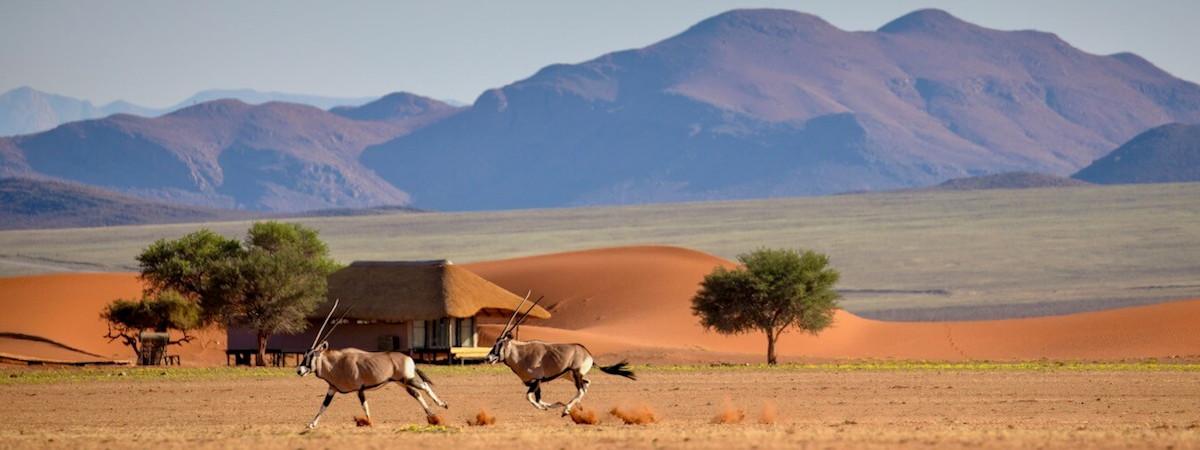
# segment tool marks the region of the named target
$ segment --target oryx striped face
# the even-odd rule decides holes
[[[499,337],[484,360],[490,364],[494,364],[502,360],[502,355],[504,348],[512,338],[511,333],[506,333]]]
[[[322,342],[321,344],[305,353],[303,360],[300,363],[297,368],[297,375],[303,377],[314,370],[314,362],[328,347],[328,342]]]

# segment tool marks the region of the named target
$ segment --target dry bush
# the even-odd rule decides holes
[[[600,421],[595,411],[589,410],[580,405],[578,405],[570,411],[570,417],[575,424],[584,425],[597,425]]]
[[[761,414],[759,419],[759,423],[769,425],[774,424],[778,419],[778,412],[775,403],[769,400],[764,403]]]
[[[427,416],[427,421],[429,425],[442,425],[446,422],[441,416],[436,414],[431,415]]]
[[[487,426],[494,425],[496,421],[495,417],[491,415],[485,410],[481,409],[475,416],[474,418],[467,421],[467,424],[471,426]]]
[[[619,418],[626,424],[631,425],[639,425],[652,424],[657,422],[658,418],[655,412],[649,406],[644,405],[630,408],[615,407],[610,410],[610,414]]]
[[[733,405],[731,401],[727,398],[725,398],[721,412],[719,413],[713,418],[712,423],[717,424],[737,424],[742,422],[745,417],[745,412],[744,410]]]
[[[366,416],[354,416],[353,418],[354,422],[357,427],[368,427],[373,425],[373,424],[370,418]]]

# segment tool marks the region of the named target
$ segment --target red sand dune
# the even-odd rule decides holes
[[[543,294],[554,318],[522,329],[522,338],[581,342],[597,353],[623,353],[655,359],[680,360],[713,360],[712,352],[724,354],[720,358],[758,360],[765,351],[765,339],[759,334],[726,336],[704,331],[690,311],[690,301],[704,275],[717,266],[731,267],[734,263],[714,256],[681,248],[648,246],[603,249],[546,255],[465,265],[480,275],[515,292],[533,290],[535,298]],[[1200,313],[1200,299],[1063,316],[989,321],[920,323],[883,322],[865,319],[844,311],[838,313],[834,326],[817,336],[789,332],[780,338],[780,356],[820,358],[880,358],[954,360],[977,359],[1001,360],[1058,359],[1116,359],[1200,354],[1200,333],[1191,332]],[[494,335],[494,327],[483,330]]]
[[[766,343],[760,334],[726,336],[704,331],[690,311],[690,301],[703,277],[717,266],[733,266],[729,261],[692,250],[669,247],[622,247],[468,264],[464,266],[514,292],[533,291],[554,314],[554,318],[525,326],[520,331],[520,338],[582,343],[608,359],[626,356],[639,362],[761,361]],[[818,336],[790,333],[781,338],[779,352],[784,359],[810,358],[829,359],[863,358],[952,360],[1115,359],[1200,355],[1200,333],[1191,332],[1200,313],[1200,299],[1055,317],[971,322],[903,323],[868,320],[840,311],[833,327]],[[61,345],[0,336],[0,352],[56,360],[130,359],[129,349],[101,338],[107,330],[98,315],[101,308],[115,298],[137,298],[142,288],[134,273],[115,274],[60,274],[0,279],[0,333],[16,333],[40,337]],[[209,330],[198,341],[177,349],[187,365],[224,365],[224,334]],[[495,325],[482,327],[484,340],[494,338]]]
[[[0,332],[24,334],[41,338],[58,344],[11,338],[0,339],[0,352],[25,358],[72,362],[103,360],[133,360],[132,352],[118,341],[109,342],[103,337],[107,332],[107,327],[99,315],[102,308],[116,298],[140,298],[142,286],[134,273],[76,273],[0,278],[0,310],[5,312],[0,318]],[[224,332],[204,331],[192,342],[179,347],[172,347],[169,353],[180,354],[184,365],[211,365],[224,362]],[[63,346],[83,351],[65,350]]]

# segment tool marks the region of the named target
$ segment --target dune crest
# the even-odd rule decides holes
[[[711,361],[715,358],[758,361],[765,352],[765,339],[759,334],[727,336],[705,331],[691,312],[691,300],[704,276],[717,266],[734,267],[734,262],[693,250],[662,246],[634,246],[587,250],[469,264],[465,267],[514,292],[534,291],[534,296],[543,295],[554,318],[523,327],[522,338],[583,343],[597,353],[629,354],[644,358],[684,362]],[[1200,334],[1190,333],[1189,318],[1200,316],[1200,299],[1059,316],[985,321],[941,322],[885,322],[862,318],[844,310],[837,313],[834,325],[817,336],[790,332],[780,338],[779,355],[794,358],[852,359],[857,358],[950,360],[1117,359],[1194,355],[1200,352]],[[484,329],[482,335],[491,340],[495,331]]]

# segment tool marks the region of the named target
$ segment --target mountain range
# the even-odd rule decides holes
[[[146,107],[123,101],[114,101],[99,107],[86,100],[42,92],[25,85],[0,94],[0,136],[8,136],[33,133],[51,129],[61,124],[75,121],[105,117],[115,114],[129,114],[147,117],[154,117],[186,107],[209,101],[223,99],[236,99],[251,104],[258,104],[276,101],[304,104],[324,109],[342,106],[357,106],[376,100],[376,97],[352,98],[341,98],[277,92],[264,92],[248,89],[222,90],[207,90],[199,92],[176,104],[165,108]]]
[[[1171,122],[1200,122],[1200,86],[1174,77],[1134,54],[1094,55],[1073,47],[1053,34],[1036,31],[1000,31],[971,24],[940,10],[916,10],[873,31],[845,31],[804,12],[765,10],[733,10],[702,21],[679,34],[643,48],[611,53],[579,64],[553,64],[520,81],[483,92],[470,107],[460,108],[410,94],[395,94],[358,107],[321,108],[280,102],[251,105],[233,100],[206,101],[153,119],[126,115],[69,123],[43,133],[0,139],[0,175],[37,176],[72,180],[139,196],[212,207],[284,211],[407,203],[424,209],[471,210],[809,195],[928,186],[948,179],[1017,171],[1069,176],[1145,130]]]
[[[215,208],[284,211],[408,204],[408,196],[359,163],[358,156],[366,146],[380,143],[457,113],[459,109],[431,99],[400,93],[357,107],[341,108],[332,113],[307,105],[277,102],[252,105],[236,100],[218,100],[194,105],[153,119],[125,114],[65,124],[46,132],[0,139],[0,176],[47,177],[74,181],[145,198]]]
[[[365,150],[362,160],[391,183],[411,194],[419,206],[435,209],[488,209],[806,195],[930,185],[951,178],[1013,170],[1069,175],[1141,131],[1163,123],[1200,121],[1200,86],[1174,77],[1133,54],[1093,55],[1074,48],[1053,34],[1034,31],[1000,31],[969,24],[939,10],[920,10],[899,18],[874,31],[854,32],[838,29],[816,16],[785,10],[735,10],[703,21],[680,34],[644,48],[613,53],[580,64],[548,66],[525,80],[483,93],[469,110],[422,130]]]

